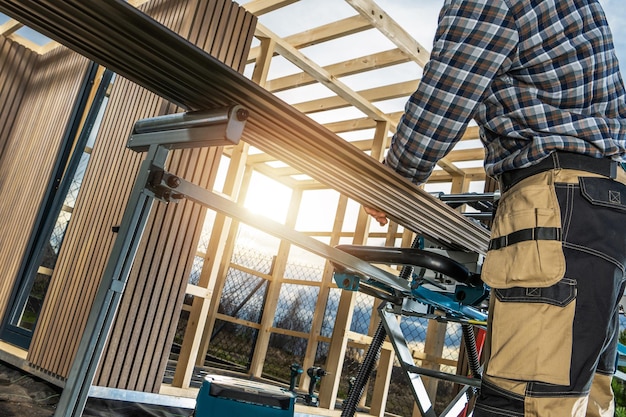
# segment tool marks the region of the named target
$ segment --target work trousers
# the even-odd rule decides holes
[[[612,417],[614,413],[613,396],[610,383],[615,369],[619,324],[618,318],[619,302],[624,290],[626,249],[626,173],[620,172],[616,180],[585,172],[563,169],[553,169],[524,179],[505,192],[500,199],[492,228],[492,242],[483,266],[482,277],[491,288],[488,331],[485,348],[486,362],[482,386],[473,417],[511,416],[540,417],[592,416]]]

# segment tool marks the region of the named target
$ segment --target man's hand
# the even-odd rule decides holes
[[[376,209],[369,207],[363,206],[364,210],[367,214],[371,216],[378,222],[380,226],[382,226],[387,225],[388,221],[386,213]]]

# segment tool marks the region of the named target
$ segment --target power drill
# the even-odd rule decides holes
[[[310,406],[319,407],[319,398],[314,391],[317,384],[323,376],[327,375],[326,371],[320,367],[313,366],[307,370],[307,374],[310,378],[308,393],[305,397],[305,401],[306,405]]]
[[[297,363],[293,363],[290,367],[291,374],[290,379],[290,386],[289,390],[292,392],[295,392],[295,387],[297,383],[299,377],[303,372],[303,370],[301,366]]]

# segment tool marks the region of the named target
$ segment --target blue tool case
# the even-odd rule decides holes
[[[229,415],[234,416],[253,415],[257,417],[290,417],[294,415],[295,394],[285,389],[268,384],[220,375],[207,375],[204,380],[197,398],[195,413],[195,417],[204,417]]]

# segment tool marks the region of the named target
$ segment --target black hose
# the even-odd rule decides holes
[[[482,377],[480,367],[479,358],[474,330],[472,326],[468,324],[462,324],[463,339],[465,343],[470,371],[473,377],[479,379]]]
[[[378,359],[382,345],[386,337],[386,330],[381,320],[379,323],[375,333],[372,338],[372,342],[360,367],[358,373],[346,398],[343,403],[341,417],[352,417],[356,412],[356,408],[362,397],[368,380]]]

